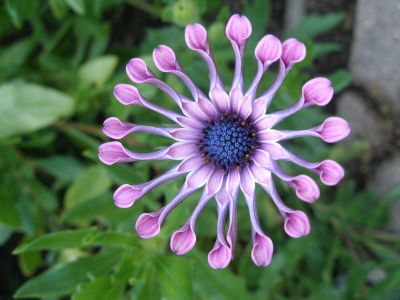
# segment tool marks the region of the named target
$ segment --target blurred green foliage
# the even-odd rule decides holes
[[[186,48],[183,36],[184,25],[199,20],[209,27],[209,36],[222,77],[227,82],[231,81],[233,53],[224,35],[224,25],[230,14],[226,1],[198,0],[149,1],[131,0],[5,0],[0,5],[0,226],[0,245],[4,246],[1,270],[0,297],[15,294],[16,298],[71,299],[294,299],[400,299],[400,238],[384,229],[387,221],[387,206],[399,195],[394,192],[386,197],[377,199],[374,193],[361,190],[350,177],[337,188],[322,188],[321,199],[312,206],[302,205],[284,185],[279,187],[282,196],[291,206],[308,211],[313,225],[312,234],[297,241],[286,237],[283,232],[281,219],[264,193],[258,192],[258,201],[262,225],[275,243],[275,252],[272,264],[266,268],[255,268],[250,259],[250,226],[244,201],[239,201],[239,241],[235,259],[227,270],[215,271],[208,267],[206,253],[211,249],[215,235],[215,207],[208,207],[200,218],[197,245],[186,257],[176,257],[169,252],[169,235],[186,219],[197,198],[192,197],[171,215],[159,236],[142,242],[133,231],[133,225],[140,212],[156,209],[177,192],[180,182],[168,184],[147,195],[131,209],[115,209],[112,200],[113,191],[119,184],[144,182],[171,167],[168,162],[144,162],[131,165],[104,166],[97,160],[97,146],[106,139],[101,132],[101,122],[108,115],[139,123],[152,124],[166,122],[158,116],[136,107],[122,107],[113,99],[112,90],[115,83],[127,81],[123,66],[131,57],[140,56],[150,63],[152,49],[159,44],[166,44],[174,48],[182,64],[198,85],[207,90],[207,70],[198,57]],[[318,43],[313,39],[332,30],[344,18],[340,12],[322,16],[308,16],[288,35],[300,38],[307,44],[308,58],[292,70],[274,103],[274,109],[285,107],[299,98],[302,84],[310,77],[309,71],[317,58],[342,49],[336,43]],[[367,149],[361,142],[331,148],[314,139],[305,139],[289,145],[295,152],[312,160],[328,157],[350,164],[352,159]],[[253,22],[253,34],[245,60],[245,79],[247,84],[256,70],[252,51],[258,39],[265,33],[271,13],[271,2],[264,0],[242,1],[244,14]],[[327,117],[318,109],[309,109],[284,122],[285,128],[304,128],[313,126]],[[144,151],[164,145],[165,139],[138,134],[125,139],[125,145]],[[140,91],[147,97],[171,109],[176,109],[165,95],[148,86],[139,86]],[[352,79],[345,69],[326,75],[332,79],[337,93],[349,85]],[[187,93],[182,84],[175,78],[159,74],[177,90]],[[262,90],[273,80],[275,73],[270,71],[263,82]],[[13,258],[4,258],[9,247],[15,248]],[[292,166],[285,166],[291,172],[299,172]],[[386,274],[381,278],[372,275],[378,272]]]

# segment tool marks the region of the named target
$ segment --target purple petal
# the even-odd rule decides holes
[[[330,143],[334,143],[339,141],[345,138],[349,135],[350,131],[350,128],[348,122],[341,118],[337,117],[328,117],[324,122],[316,131],[325,142]]]
[[[268,34],[270,35],[266,35],[260,40],[255,49],[255,55],[258,61],[265,67],[271,64],[276,61],[281,57],[282,51],[282,46],[280,40],[276,37],[272,35]]]
[[[115,191],[113,198],[114,198],[114,202],[116,206],[122,208],[126,208],[131,206],[144,194],[142,193],[143,189],[142,188],[133,186],[126,184],[125,184],[121,186]]]
[[[253,261],[256,265],[260,267],[264,267],[269,265],[271,261],[273,253],[273,244],[270,238],[264,235],[257,232],[254,232],[253,243],[253,247],[251,252],[251,256]]]
[[[304,59],[306,55],[306,49],[304,44],[293,38],[290,38],[283,43],[282,48],[282,56],[281,58],[285,65],[287,69],[290,69],[294,64],[304,60]]]
[[[128,76],[133,82],[137,83],[141,83],[145,82],[149,79],[154,77],[154,76],[148,68],[144,60],[140,58],[135,58],[130,60],[126,67],[126,71]]]
[[[195,23],[197,24],[190,24],[186,26],[185,31],[185,40],[188,47],[193,50],[204,51],[208,51],[209,48],[207,40],[207,32],[205,28],[200,24]]]
[[[228,38],[229,39],[233,42],[237,43],[239,47],[244,43],[245,43],[248,38],[251,34],[252,30],[252,27],[250,22],[247,17],[237,14],[233,14],[230,18],[226,26],[226,27],[225,31]]]
[[[128,84],[119,84],[115,86],[114,90],[114,94],[116,98],[121,104],[125,105],[129,105],[133,104],[141,106],[143,106],[141,102],[141,97],[136,87],[133,86]]]
[[[317,77],[305,83],[302,89],[302,94],[304,98],[305,105],[309,106],[310,105],[314,105],[323,106],[328,104],[331,100],[333,96],[334,91],[330,80],[326,78],[321,77]]]
[[[336,162],[332,160],[323,160],[316,169],[319,174],[321,180],[325,185],[332,186],[337,184],[344,176],[344,171],[342,167]]]
[[[210,266],[214,269],[222,269],[227,267],[232,258],[232,254],[231,249],[227,245],[217,242],[213,249],[209,252],[208,257],[208,261]]]
[[[153,52],[153,60],[156,66],[160,71],[165,72],[170,72],[179,69],[179,65],[178,65],[174,51],[169,47],[164,45],[160,45],[154,49]]]
[[[295,190],[297,197],[306,202],[311,203],[315,201],[319,198],[320,194],[319,188],[318,187],[314,180],[312,180],[309,176],[305,175],[301,175],[294,177],[291,182],[295,189]]]
[[[293,211],[286,213],[285,218],[284,228],[286,233],[290,236],[294,238],[297,238],[308,235],[310,231],[310,224],[307,216],[304,212],[300,211]]]
[[[170,241],[170,247],[173,252],[178,255],[181,255],[185,254],[193,248],[196,242],[196,236],[193,230],[190,225],[184,225],[183,227],[173,233],[173,234]]]
[[[142,238],[150,238],[156,236],[160,231],[160,214],[161,216],[160,210],[159,212],[151,213],[145,213],[140,215],[136,223],[135,228],[138,235]]]

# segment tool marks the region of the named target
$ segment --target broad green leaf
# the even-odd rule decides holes
[[[126,255],[125,259],[122,259],[115,271],[115,275],[107,277],[98,277],[94,278],[92,282],[79,285],[76,292],[72,296],[71,300],[91,300],[89,299],[97,300],[120,299],[125,289],[128,280],[132,273],[134,269],[134,255]]]
[[[118,62],[118,57],[111,55],[107,55],[105,56],[98,57],[89,61],[82,66],[79,73],[81,80],[85,83],[92,84],[98,87],[103,86],[112,75],[116,67]]]
[[[73,300],[103,300],[110,299],[108,292],[112,289],[113,285],[111,278],[102,276],[102,277],[93,278],[95,279],[91,282],[80,284],[77,288],[77,292],[70,298]]]
[[[56,155],[43,159],[39,159],[34,161],[37,166],[46,172],[59,179],[64,179],[62,180],[70,181],[83,172],[84,168],[82,164],[76,159],[71,157],[58,155]]]
[[[0,223],[4,224],[5,225],[14,229],[20,229],[22,227],[15,201],[11,199],[5,198],[0,197],[0,204],[1,208],[0,213]]]
[[[85,7],[84,0],[64,0],[70,8],[76,12],[78,14],[84,14],[85,12]]]
[[[161,286],[163,297],[166,299],[193,299],[193,283],[191,279],[191,267],[188,259],[182,259],[181,257],[171,256],[166,257],[157,257],[156,264],[158,268],[159,274],[159,278]]]
[[[71,263],[57,265],[35,277],[29,280],[18,289],[14,296],[17,298],[34,298],[53,297],[66,295],[74,291],[77,285],[89,281],[90,276],[105,275],[116,265],[121,258],[119,250],[115,250],[111,251],[106,251],[90,256],[81,258]]]
[[[305,15],[296,28],[292,32],[288,34],[288,36],[300,38],[300,39],[307,38],[313,38],[320,35],[330,31],[335,27],[341,22],[342,22],[344,18],[344,14],[339,12],[334,12],[329,14],[321,15]]]
[[[31,242],[21,245],[14,250],[13,254],[18,254],[32,251],[49,250],[55,250],[93,246],[115,246],[134,247],[138,246],[138,239],[135,235],[128,233],[109,231],[104,232],[94,228],[89,228],[85,229],[71,230],[59,231],[41,236]]]
[[[76,178],[72,184],[68,189],[66,193],[65,200],[65,205],[67,209],[70,209],[78,204],[86,201],[92,199],[101,195],[109,189],[111,182],[108,176],[107,172],[103,166],[99,165],[95,165],[90,167],[83,173]]]
[[[42,263],[40,254],[37,252],[26,252],[28,253],[23,253],[18,256],[18,259],[19,267],[22,272],[25,276],[32,276],[41,264]]]
[[[19,82],[10,82],[0,86],[0,139],[13,135],[31,132],[49,125],[53,123],[59,119],[70,115],[73,108],[73,99],[66,94],[59,91],[31,83]]]
[[[4,244],[8,240],[12,233],[12,230],[9,228],[5,226],[0,223],[0,246]]]
[[[343,90],[350,85],[352,81],[352,77],[349,71],[342,69],[336,71],[332,74],[329,77],[332,82],[332,84],[336,93],[337,93]]]

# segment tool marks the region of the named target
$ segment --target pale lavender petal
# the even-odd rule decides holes
[[[200,97],[197,103],[199,107],[209,118],[210,119],[212,119],[216,117],[218,113],[217,114],[217,110],[215,107],[210,101],[210,100],[203,98],[205,97]]]
[[[188,158],[179,164],[177,168],[177,171],[181,172],[185,172],[193,170],[204,164],[204,158],[198,155],[194,155],[193,157]]]
[[[183,111],[185,115],[190,116],[190,117],[198,120],[199,121],[206,121],[210,120],[210,117],[200,109],[199,105],[195,102],[191,101],[183,101],[182,104],[182,111]]]
[[[250,169],[254,179],[261,184],[268,185],[271,181],[271,172],[264,167],[259,166],[255,164],[250,167]]]
[[[197,153],[198,153],[198,149],[195,142],[177,142],[169,147],[166,153],[167,157],[171,159],[176,159],[178,160],[193,156]]]
[[[199,188],[204,185],[207,181],[213,170],[212,166],[204,165],[188,174],[185,184],[186,188]]]
[[[254,179],[253,179],[247,166],[241,170],[240,177],[240,186],[242,190],[245,195],[250,195],[254,192],[255,188],[255,184]]]
[[[227,93],[218,85],[215,85],[210,91],[209,95],[210,99],[220,111],[224,112],[228,111],[229,107],[229,97]]]
[[[224,179],[224,172],[219,169],[216,169],[210,176],[209,180],[208,180],[205,188],[205,192],[210,195],[214,195],[214,194],[218,193],[222,186]]]
[[[193,129],[186,128],[172,129],[168,128],[170,129],[167,129],[170,136],[177,140],[194,141],[198,141],[201,137],[201,131]]]
[[[176,119],[179,124],[184,127],[196,129],[200,129],[201,130],[205,128],[205,123],[200,121],[185,117],[181,116],[180,116],[176,118]]]

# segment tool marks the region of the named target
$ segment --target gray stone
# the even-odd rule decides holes
[[[400,69],[399,65],[400,61],[400,0],[358,0],[356,8],[356,15],[354,27],[354,34],[351,57],[350,66],[355,82],[363,86],[376,98],[390,104],[396,112],[400,112]]]
[[[380,164],[376,172],[372,182],[372,186],[373,190],[377,191],[380,195],[384,195],[391,191],[395,188],[400,186],[400,154]],[[391,217],[391,221],[388,228],[395,232],[400,233],[400,199],[396,199],[398,200],[392,204],[390,210]]]
[[[351,129],[351,133],[349,139],[349,141],[357,139],[362,140],[372,147],[379,148],[384,141],[384,140],[382,131],[373,112],[369,110],[364,99],[361,96],[354,92],[345,92],[337,101],[337,106],[338,114],[349,122]]]

